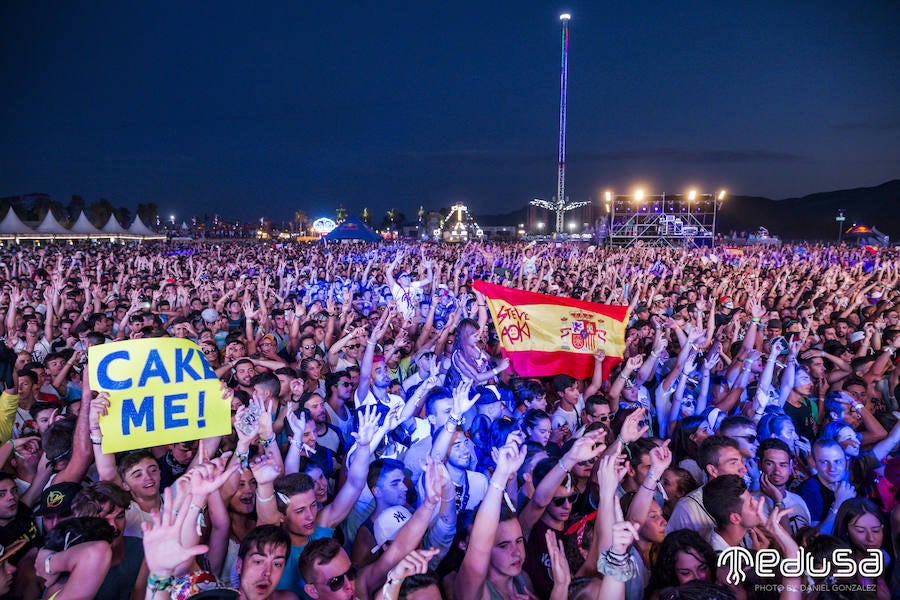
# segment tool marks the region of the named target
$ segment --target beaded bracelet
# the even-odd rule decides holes
[[[630,581],[635,575],[636,571],[634,564],[626,554],[626,560],[622,561],[617,557],[621,556],[610,550],[599,554],[597,566],[598,572],[604,575],[613,577],[616,580],[623,583]]]
[[[152,592],[165,591],[172,587],[175,578],[171,576],[161,577],[151,573],[148,576],[147,585],[147,589]]]

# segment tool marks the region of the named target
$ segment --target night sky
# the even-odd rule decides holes
[[[561,12],[570,12],[568,189],[571,200],[597,199],[605,188],[626,193],[640,183],[651,193],[678,193],[688,188],[781,198],[837,189],[875,185],[900,176],[900,3],[895,1],[833,2],[423,2],[419,3],[207,2],[43,2],[15,0],[0,5],[3,95],[0,101],[0,196],[45,192],[66,204],[73,193],[130,207],[155,201],[163,214],[219,214],[226,218],[286,220],[299,207],[313,217],[332,215],[340,202],[353,213],[367,205],[377,216],[393,205],[412,216],[419,204],[433,210],[463,200],[476,212],[500,213],[555,194]]]

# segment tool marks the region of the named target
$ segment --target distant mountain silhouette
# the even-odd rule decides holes
[[[895,179],[877,186],[817,193],[798,198],[791,198],[780,200],[750,196],[728,196],[718,214],[717,221],[717,233],[726,235],[732,230],[754,232],[761,226],[785,240],[832,240],[837,238],[838,224],[835,219],[842,208],[847,219],[843,224],[845,231],[856,222],[876,227],[896,241],[900,235],[900,179]],[[519,209],[508,213],[491,215],[475,215],[481,226],[506,225],[525,222],[527,209],[526,205]]]
[[[731,229],[752,231],[763,225],[773,234],[785,239],[831,240],[837,238],[838,224],[835,219],[842,208],[847,219],[844,223],[844,231],[857,222],[876,227],[895,241],[900,233],[900,180],[893,180],[877,186],[817,193],[798,198],[778,200],[746,196],[728,197],[719,213],[717,231],[726,235]]]

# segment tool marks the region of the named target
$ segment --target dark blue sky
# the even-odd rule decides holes
[[[218,212],[227,217],[284,219],[299,207],[312,216],[332,215],[339,202],[354,212],[366,204],[378,215],[394,204],[411,215],[419,204],[435,209],[461,199],[480,212],[503,212],[555,193],[559,62],[559,12],[571,11],[568,190],[571,199],[597,198],[608,187],[623,193],[640,183],[653,192],[727,188],[731,193],[782,198],[835,189],[873,185],[900,176],[900,35],[900,4],[894,1],[838,2],[438,2],[405,3],[217,2],[118,2],[52,3],[21,0],[1,3],[0,17],[3,94],[0,103],[0,196],[43,191],[66,203],[72,193],[125,205],[155,201],[164,213]]]

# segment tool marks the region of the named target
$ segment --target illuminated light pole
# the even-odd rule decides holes
[[[558,234],[564,232],[564,212],[590,204],[590,202],[576,202],[568,203],[565,194],[566,131],[567,95],[568,49],[569,42],[568,25],[571,18],[571,14],[566,13],[559,15],[562,23],[562,53],[560,79],[559,132],[558,155],[558,173],[557,194],[555,200],[551,202],[535,198],[530,204],[552,211],[556,213],[556,223],[555,230]]]
[[[838,243],[840,244],[842,240],[843,224],[846,219],[844,212],[844,209],[838,209],[838,215],[836,218],[836,222],[838,222]]]
[[[567,83],[568,61],[568,45],[569,41],[568,30],[568,23],[571,17],[568,13],[560,15],[562,23],[562,56],[560,82],[559,134],[558,157],[558,174],[557,201],[562,208],[566,201],[565,188],[566,135],[567,131],[566,117],[567,113]],[[557,211],[556,231],[562,231],[563,211]]]

